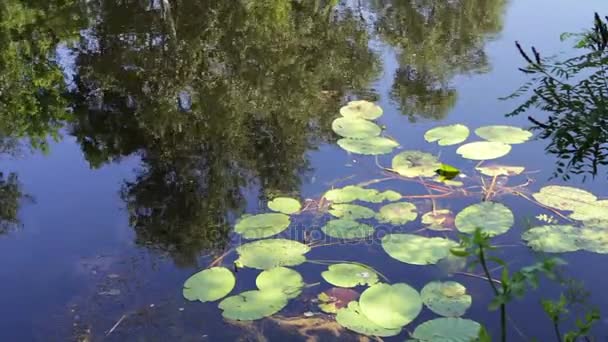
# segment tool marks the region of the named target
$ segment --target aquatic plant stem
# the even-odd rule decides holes
[[[558,321],[554,321],[553,323],[555,334],[556,332],[556,337],[558,342],[562,342],[561,333],[559,328],[559,324]]]
[[[479,245],[479,255],[480,263],[485,274],[488,279],[491,286],[496,296],[501,295],[498,289],[492,280],[492,278],[487,265],[484,249],[482,245]],[[506,332],[506,306],[503,302],[500,306],[501,322],[501,341],[506,342],[507,333]]]

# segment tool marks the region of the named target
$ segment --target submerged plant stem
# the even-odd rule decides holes
[[[483,247],[481,244],[479,247],[479,257],[481,265],[486,276],[496,296],[501,295],[498,289],[492,280],[492,278],[488,268]],[[501,325],[501,341],[506,342],[506,335],[507,337],[506,328],[506,306],[503,302],[500,306],[500,310],[501,318],[500,317]]]

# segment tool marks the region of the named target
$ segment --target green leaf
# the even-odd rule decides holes
[[[427,226],[426,228],[431,230],[442,231],[452,230],[454,222],[454,218],[453,214],[450,210],[444,209],[440,209],[438,210],[432,211],[424,214],[421,219],[421,222]]]
[[[296,266],[306,261],[304,254],[310,251],[310,247],[297,241],[282,239],[266,239],[245,244],[236,248],[239,257],[235,262],[244,266],[264,270],[273,268],[279,266]]]
[[[389,223],[395,225],[403,225],[409,222],[414,221],[417,217],[417,210],[414,204],[407,202],[400,202],[388,204],[380,208],[379,212],[377,216],[378,221],[382,223]]]
[[[226,268],[222,267],[213,267],[196,273],[186,280],[183,287],[183,296],[188,300],[206,302],[218,300],[229,294],[235,286],[236,280],[234,274]]]
[[[338,145],[343,149],[347,151],[355,154],[370,155],[379,155],[391,153],[393,149],[399,146],[399,144],[393,140],[383,137],[371,137],[363,139],[358,139],[342,138],[337,141]]]
[[[329,283],[335,286],[347,288],[358,286],[367,286],[372,285],[378,282],[378,276],[375,271],[362,265],[347,263],[341,263],[339,264],[334,264],[329,266],[327,271],[322,272],[322,277]]]
[[[367,219],[375,217],[376,213],[371,209],[363,206],[352,204],[332,204],[329,210],[329,213],[334,216],[340,218],[352,220],[363,219]]]
[[[588,204],[594,203],[597,201],[597,197],[588,191],[568,186],[552,186],[543,187],[538,193],[533,194],[534,199],[544,205],[555,209],[572,211],[581,206]]]
[[[508,144],[518,144],[523,143],[527,141],[534,135],[530,132],[522,129],[518,127],[501,125],[493,125],[489,126],[481,127],[475,130],[475,133],[480,137],[484,139],[492,142],[496,142]]]
[[[380,127],[374,123],[364,119],[356,118],[349,118],[343,117],[334,120],[332,124],[332,128],[334,132],[343,137],[348,138],[357,139],[361,139],[378,136],[382,131]]]
[[[361,295],[359,302],[361,311],[368,319],[382,327],[388,329],[399,329],[413,321],[420,313],[422,309],[422,301],[419,294],[415,289],[404,283],[397,283],[392,285],[380,283],[372,286],[364,291]]]
[[[325,193],[324,198],[334,203],[347,203],[359,200],[360,201],[375,203],[379,203],[387,201],[396,201],[402,198],[400,194],[391,190],[380,192],[375,189],[367,189],[362,187],[350,185],[343,188],[329,190],[329,191]]]
[[[256,279],[256,284],[259,290],[263,291],[272,290],[282,292],[288,299],[296,298],[301,292],[305,284],[301,275],[297,271],[284,267],[277,267],[263,271]]]
[[[446,146],[458,144],[464,142],[468,137],[470,133],[468,128],[461,124],[453,124],[455,125],[442,126],[431,129],[425,133],[424,137],[427,142],[433,142],[438,141],[439,146]]]
[[[490,177],[501,176],[513,176],[521,174],[525,169],[524,167],[512,166],[495,165],[489,165],[481,167],[476,168],[480,173]]]
[[[572,252],[581,249],[580,245],[578,241],[580,232],[579,229],[573,226],[565,225],[548,225],[546,226],[534,227],[523,233],[522,238],[533,250],[538,251],[553,253]]]
[[[414,330],[413,337],[422,342],[468,342],[476,340],[480,333],[481,325],[474,321],[468,319],[456,318],[438,318],[423,323]]]
[[[350,330],[363,335],[384,337],[395,336],[401,332],[401,327],[394,329],[386,329],[373,322],[361,312],[359,302],[353,301],[348,304],[349,307],[338,310],[336,317],[336,321],[342,326]]]
[[[392,170],[405,177],[413,178],[418,177],[431,177],[436,174],[436,170],[440,168],[442,164],[439,161],[434,155],[418,151],[403,151],[395,156],[392,161]]]
[[[329,236],[340,239],[352,239],[365,238],[371,236],[374,232],[374,228],[369,225],[357,222],[357,221],[345,219],[335,219],[328,222],[321,228],[324,233]]]
[[[290,222],[289,216],[281,213],[268,213],[266,214],[262,214],[243,217],[235,226],[235,232],[240,234],[247,239],[256,239],[269,237],[277,234],[285,230],[289,226]]]
[[[460,155],[464,158],[474,160],[489,160],[498,158],[502,157],[506,155],[512,150],[510,145],[498,142],[485,142],[481,141],[467,144],[461,146],[457,149],[456,153]]]
[[[471,234],[479,227],[485,233],[491,236],[495,236],[506,232],[514,225],[514,217],[512,211],[502,204],[493,202],[484,202],[472,205],[462,210],[455,218],[455,226],[460,232]]]
[[[459,283],[453,281],[441,282],[435,281],[427,284],[421,291],[421,297],[423,302],[430,310],[439,315],[449,317],[458,317],[464,315],[473,302],[471,296],[466,293],[466,288]]]
[[[287,197],[279,197],[274,199],[268,203],[268,208],[274,211],[290,215],[298,212],[301,210],[301,206],[300,202],[296,199]]]
[[[382,108],[374,103],[368,101],[362,100],[348,102],[347,106],[343,106],[340,110],[340,114],[344,117],[349,118],[359,118],[369,120],[374,120],[380,117],[383,113]]]
[[[603,221],[607,222],[608,227],[608,200],[602,200],[594,202],[576,205],[573,212],[570,216],[571,219],[590,222],[597,221]]]
[[[265,291],[253,290],[255,291],[247,291],[235,296],[228,297],[219,303],[219,307],[223,312],[223,316],[228,319],[234,320],[245,321],[255,320],[270,316],[280,311],[287,305],[288,299],[282,292],[269,290]]]
[[[448,239],[436,237],[429,238],[410,234],[388,234],[381,239],[383,249],[393,258],[405,263],[417,265],[425,265],[434,264],[450,255],[450,249],[459,245],[455,242]]]

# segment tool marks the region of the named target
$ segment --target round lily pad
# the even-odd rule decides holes
[[[340,239],[350,239],[365,238],[371,236],[374,232],[374,228],[371,226],[366,224],[360,223],[356,221],[347,219],[335,219],[328,222],[321,228],[324,233],[329,236]]]
[[[418,151],[403,151],[395,156],[392,161],[392,169],[404,177],[414,178],[415,177],[431,177],[436,175],[436,172],[442,165],[434,155]]]
[[[514,225],[514,216],[510,209],[501,203],[489,202],[483,202],[467,207],[457,214],[455,220],[455,225],[458,230],[464,233],[473,233],[478,227],[485,233],[491,236],[502,234],[508,231]]]
[[[401,332],[401,327],[394,329],[386,329],[373,322],[361,312],[359,302],[353,301],[348,304],[348,307],[338,310],[336,317],[336,321],[342,326],[350,330],[363,335],[384,337],[395,336]]]
[[[338,118],[333,121],[332,126],[333,131],[339,135],[346,138],[360,139],[379,136],[382,131],[380,127],[374,123],[370,121],[363,119],[357,118],[353,118],[341,117],[343,118]]]
[[[305,284],[301,275],[297,271],[284,267],[276,267],[271,269],[263,271],[256,279],[256,284],[259,290],[263,291],[270,290],[274,290],[282,292],[287,298],[291,299],[297,297],[301,292]]]
[[[425,133],[424,137],[427,142],[433,142],[437,141],[440,146],[446,146],[458,144],[464,142],[468,137],[470,133],[469,129],[465,126],[461,124],[450,125],[437,127],[431,129]]]
[[[459,147],[456,152],[464,158],[474,160],[489,160],[499,158],[504,156],[508,154],[511,150],[511,145],[506,144],[498,142],[491,142],[482,141],[465,144]]]
[[[335,314],[339,309],[346,308],[350,302],[355,301],[359,298],[359,293],[351,289],[335,287],[322,292],[317,296],[319,303],[318,308],[326,313]]]
[[[236,280],[234,275],[229,269],[222,267],[213,267],[196,273],[186,280],[183,287],[183,296],[188,300],[206,302],[218,300],[229,294],[235,286]]]
[[[445,238],[433,237],[432,238],[409,234],[388,234],[382,238],[381,242],[384,250],[393,258],[405,263],[417,265],[425,265],[434,264],[450,255],[450,249],[458,245],[456,242]]]
[[[574,208],[574,212],[570,216],[570,218],[581,221],[604,221],[608,222],[608,200],[603,200],[595,202],[579,205]]]
[[[566,210],[573,211],[578,207],[587,204],[597,202],[597,197],[588,191],[568,186],[552,186],[543,187],[538,193],[533,194],[533,197],[540,203],[549,207],[561,210]]]
[[[332,204],[329,210],[329,213],[336,217],[346,219],[352,220],[361,219],[367,219],[372,218],[377,214],[371,209],[363,206],[352,204]]]
[[[522,238],[533,250],[551,253],[573,252],[581,249],[580,244],[581,234],[580,229],[569,225],[546,225],[532,228],[523,233]]]
[[[423,302],[430,310],[439,315],[447,317],[458,317],[464,315],[473,302],[471,296],[466,293],[466,288],[458,282],[450,281],[443,282],[435,281],[427,284],[421,291],[421,297]]]
[[[373,322],[386,329],[399,329],[413,321],[420,313],[422,309],[422,301],[419,294],[415,289],[404,283],[397,283],[392,285],[380,283],[370,287],[362,293],[359,301],[361,312]]]
[[[380,208],[379,212],[377,216],[379,222],[385,223],[389,223],[395,225],[402,225],[415,220],[417,217],[417,210],[415,205],[411,203],[407,202],[400,202],[388,204]]]
[[[266,239],[245,244],[235,248],[239,256],[236,263],[242,266],[265,270],[280,266],[296,266],[306,261],[305,254],[311,249],[306,245],[296,241],[284,239]]]
[[[603,227],[595,227],[585,226],[581,231],[581,237],[580,244],[582,248],[587,251],[602,254],[608,254],[608,233],[605,223],[600,225]]]
[[[274,211],[289,215],[299,212],[301,210],[301,206],[300,202],[296,199],[287,197],[277,197],[268,203],[268,208]]]
[[[380,192],[375,189],[367,189],[362,187],[350,185],[343,188],[329,190],[324,196],[326,200],[336,203],[349,203],[357,200],[374,203],[380,203],[386,201],[395,201],[402,198],[401,194],[391,190]]]
[[[281,213],[268,213],[256,215],[248,216],[241,219],[235,226],[235,231],[248,239],[256,239],[269,237],[277,234],[285,230],[289,226],[290,222],[289,216]]]
[[[334,264],[329,266],[327,271],[322,272],[322,277],[329,283],[335,286],[347,288],[362,286],[372,285],[378,282],[378,276],[375,271],[367,267],[361,265],[349,263],[341,263],[339,264]]]
[[[350,118],[359,118],[369,120],[374,120],[380,117],[383,113],[382,108],[374,103],[368,101],[362,100],[355,101],[351,101],[340,109],[340,113],[343,117]]]
[[[366,155],[379,155],[391,153],[393,149],[399,146],[399,144],[393,140],[383,137],[371,137],[363,139],[353,139],[347,138],[339,139],[337,142],[340,147],[345,150],[352,153]]]
[[[231,320],[248,321],[255,320],[270,316],[278,312],[287,305],[288,299],[282,292],[269,290],[265,291],[253,290],[255,291],[247,291],[237,295],[226,298],[219,303],[219,307],[223,312],[224,317]]]
[[[431,230],[442,231],[451,230],[454,226],[454,218],[453,214],[450,210],[446,209],[440,209],[438,210],[432,211],[424,214],[421,219],[421,222],[427,226],[426,228]]]
[[[492,177],[499,176],[513,176],[521,174],[525,169],[524,167],[513,166],[495,165],[487,165],[489,166],[478,167],[476,168],[481,174]]]
[[[475,133],[480,137],[486,140],[493,142],[498,142],[508,144],[518,144],[523,143],[527,141],[531,138],[533,134],[526,130],[522,129],[518,127],[501,125],[493,125],[491,126],[487,126],[481,127],[475,130]]]
[[[438,318],[423,323],[416,328],[412,336],[414,338],[418,341],[431,342],[462,342],[477,341],[481,327],[479,323],[468,319],[456,318]]]

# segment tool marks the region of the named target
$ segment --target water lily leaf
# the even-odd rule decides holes
[[[410,234],[388,234],[382,238],[381,242],[384,250],[393,258],[405,263],[417,265],[425,265],[434,264],[450,255],[450,249],[459,245],[454,241],[438,237],[429,238]]]
[[[584,250],[596,253],[603,254],[608,254],[608,229],[606,229],[605,221],[602,228],[586,226],[580,230],[581,238],[579,243]]]
[[[386,329],[373,322],[361,312],[359,302],[353,301],[348,304],[347,308],[339,309],[336,316],[336,321],[342,326],[350,330],[363,335],[384,337],[395,336],[401,332],[401,327],[394,329]]]
[[[301,206],[300,202],[296,199],[287,197],[279,197],[274,199],[268,203],[268,208],[274,211],[290,215],[298,212],[301,210]]]
[[[289,216],[281,213],[267,213],[257,215],[247,216],[241,219],[235,226],[235,232],[240,234],[247,239],[256,239],[269,237],[277,234],[285,230],[289,226],[290,222]]]
[[[317,297],[319,304],[318,306],[323,312],[331,314],[335,314],[339,309],[346,308],[350,302],[356,301],[359,297],[359,293],[351,289],[335,287],[320,293]]]
[[[527,141],[531,138],[533,134],[526,130],[522,129],[518,127],[501,125],[494,125],[490,126],[481,127],[475,130],[475,133],[480,137],[486,140],[493,142],[498,142],[508,144],[518,144],[523,143]]]
[[[218,300],[229,294],[234,288],[236,281],[234,274],[229,269],[222,267],[213,267],[199,272],[193,275],[185,281],[183,288],[183,296],[188,300],[206,302]]]
[[[574,212],[570,216],[570,218],[581,221],[608,221],[608,200],[602,200],[594,202],[578,205],[574,208]]]
[[[419,294],[415,289],[404,283],[397,283],[392,285],[380,283],[370,287],[362,293],[359,301],[361,312],[373,322],[384,328],[391,329],[399,329],[413,321],[420,313],[422,309],[422,301]]]
[[[401,194],[391,190],[380,192],[375,189],[367,189],[362,187],[350,185],[343,188],[330,190],[324,194],[324,198],[334,203],[349,203],[357,200],[374,203],[380,203],[386,201],[395,201],[402,198]]]
[[[445,180],[451,180],[453,179],[460,174],[460,170],[457,168],[453,166],[446,164],[442,163],[439,168],[435,172]]]
[[[471,234],[478,228],[489,235],[493,236],[505,233],[514,225],[514,216],[510,209],[501,203],[489,202],[482,202],[465,208],[455,217],[455,225],[458,230],[462,232]]]
[[[466,144],[459,147],[456,152],[464,158],[474,160],[489,160],[498,158],[502,157],[506,155],[512,150],[510,145],[498,142],[487,142],[481,141]]]
[[[456,318],[438,318],[423,323],[416,328],[412,336],[420,342],[468,342],[477,340],[481,327],[479,323],[468,319]]]
[[[284,239],[266,239],[245,244],[236,248],[239,257],[236,263],[248,267],[265,270],[280,266],[296,266],[306,261],[304,254],[310,251],[310,247],[306,245],[296,241]]]
[[[332,126],[333,131],[339,135],[346,138],[360,139],[379,136],[382,131],[380,127],[374,123],[364,119],[357,118],[353,118],[341,117],[343,118],[338,118],[333,121]]]
[[[439,315],[449,317],[458,317],[464,315],[473,302],[471,296],[466,293],[466,288],[458,282],[451,281],[441,282],[435,281],[427,284],[421,291],[421,297],[423,302],[430,310]]]
[[[280,311],[287,305],[288,299],[282,292],[269,290],[265,291],[253,290],[255,291],[247,291],[237,295],[226,298],[219,303],[219,307],[223,312],[223,316],[228,319],[234,320],[245,321],[255,320],[270,316]]]
[[[532,228],[523,233],[522,238],[533,250],[551,253],[573,252],[581,249],[580,244],[580,229],[570,225],[546,225]]]
[[[399,146],[399,144],[393,140],[383,137],[371,137],[363,139],[357,139],[343,138],[338,140],[337,142],[340,147],[345,150],[352,153],[366,155],[379,155],[391,153],[393,149]]]
[[[374,120],[380,117],[383,113],[382,108],[374,103],[368,101],[362,100],[355,101],[351,101],[340,109],[340,113],[343,117],[350,118],[359,118],[369,120]]]
[[[521,174],[525,169],[524,167],[513,166],[493,165],[489,165],[487,166],[479,167],[475,168],[481,173],[487,176],[493,177],[498,176],[513,176]]]
[[[461,124],[453,124],[455,125],[442,126],[431,129],[425,133],[424,137],[427,142],[433,142],[438,141],[439,146],[446,146],[458,144],[464,142],[468,137],[470,133],[468,128]]]
[[[347,263],[342,263],[338,264],[334,264],[329,266],[327,271],[324,271],[321,275],[327,282],[335,286],[347,288],[362,286],[372,285],[378,282],[378,276],[375,271],[362,265]]]
[[[352,204],[332,204],[330,210],[329,208],[329,213],[336,217],[346,219],[352,220],[361,219],[367,219],[375,217],[376,213],[371,209],[363,206]]]
[[[263,291],[272,290],[280,291],[289,299],[296,298],[301,292],[305,284],[301,275],[297,271],[284,267],[276,267],[271,269],[263,271],[256,279],[256,284],[259,290]]]
[[[395,156],[392,161],[392,169],[396,172],[405,177],[413,178],[416,177],[431,177],[435,175],[437,170],[442,166],[437,157],[431,154],[419,151],[403,151]]]
[[[450,210],[444,209],[440,209],[426,213],[422,216],[421,221],[423,224],[427,225],[427,229],[439,231],[453,230],[452,229],[454,226],[454,218],[453,214]]]
[[[451,179],[446,179],[446,178],[442,176],[438,176],[434,178],[433,177],[433,181],[445,184],[446,185],[454,187],[460,187],[464,185],[464,183],[463,182]]]
[[[374,229],[372,226],[358,222],[353,220],[343,219],[335,219],[327,222],[326,225],[321,228],[324,233],[329,236],[340,239],[352,239],[365,238],[370,236],[374,233]]]
[[[380,208],[379,212],[377,216],[378,220],[383,223],[389,223],[395,225],[402,225],[415,220],[417,217],[417,210],[415,205],[411,203],[407,202],[400,202],[398,203],[394,203],[388,204]]]
[[[567,210],[572,211],[582,205],[597,202],[597,197],[588,191],[568,186],[546,186],[541,189],[540,192],[533,194],[533,197],[540,203],[549,207],[561,210]]]

